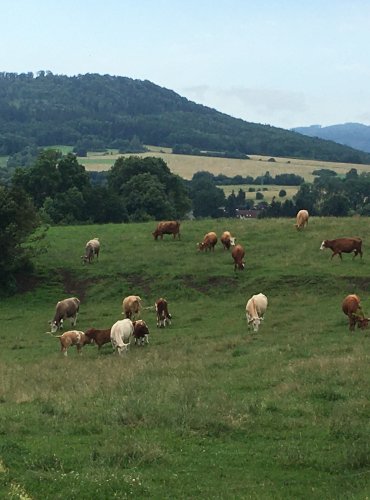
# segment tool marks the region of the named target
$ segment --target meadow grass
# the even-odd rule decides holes
[[[35,258],[35,276],[23,293],[1,300],[0,375],[0,497],[44,499],[87,498],[278,498],[368,498],[370,474],[369,332],[363,331],[348,332],[348,323],[340,307],[347,293],[359,293],[366,313],[370,315],[368,256],[370,236],[369,218],[311,218],[307,230],[296,232],[293,219],[183,221],[181,242],[165,236],[163,241],[153,241],[154,223],[51,227],[47,234],[44,251]],[[141,295],[144,307],[152,307],[157,297],[166,296],[173,319],[171,327],[157,330],[154,309],[144,309],[142,315],[150,329],[150,345],[132,348],[123,358],[112,354],[111,346],[105,345],[99,355],[96,346],[86,346],[80,358],[72,347],[67,358],[60,356],[59,340],[46,333],[57,300],[77,294],[82,302],[77,328],[106,328],[122,317],[122,297],[131,294]],[[218,234],[228,228],[246,249],[246,270],[235,273],[230,253],[217,244],[214,254],[197,252],[196,243],[211,229]],[[364,259],[344,255],[342,263],[337,257],[330,261],[331,250],[319,252],[321,240],[342,236],[361,236],[364,240]],[[245,303],[252,294],[264,292],[270,300],[267,313],[258,333],[248,331],[245,318]],[[85,266],[80,262],[86,240],[99,236],[102,247],[99,260]]]

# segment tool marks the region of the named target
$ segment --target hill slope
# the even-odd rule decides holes
[[[307,127],[297,127],[292,130],[311,137],[315,137],[336,142],[366,152],[370,153],[370,126],[365,125],[358,123],[347,123],[343,124],[339,124],[325,127],[319,125],[314,125]]]
[[[138,136],[143,143],[171,147],[177,144],[187,144],[203,150],[236,151],[248,154],[259,154],[358,163],[370,163],[370,155],[335,143],[305,136],[292,131],[243,121],[190,101],[170,90],[158,86],[150,82],[106,75],[89,74],[70,77],[40,71],[36,77],[31,74],[0,73],[0,154],[10,154],[30,144],[45,146],[56,144],[74,144],[82,140],[100,143],[104,147],[119,147],[120,142]]]

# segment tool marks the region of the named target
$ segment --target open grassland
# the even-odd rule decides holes
[[[251,199],[256,200],[256,195],[257,189],[261,191],[264,197],[264,201],[270,203],[274,197],[279,201],[283,201],[286,199],[291,199],[297,192],[300,186],[289,186],[267,185],[242,185],[223,185],[217,186],[222,189],[227,197],[234,191],[236,196],[241,188],[246,194],[246,199]],[[287,192],[286,196],[282,198],[279,197],[279,192],[283,189]],[[256,192],[249,192],[248,190],[250,187],[254,188]]]
[[[312,218],[306,231],[296,232],[293,219],[263,220],[208,220],[183,222],[181,242],[166,236],[156,243],[151,236],[155,223],[104,225],[49,228],[45,252],[35,260],[36,275],[21,294],[0,301],[0,376],[0,497],[44,499],[143,498],[363,499],[369,497],[370,471],[369,331],[350,332],[340,305],[345,294],[359,293],[366,313],[370,313],[370,220],[366,218]],[[159,296],[167,297],[173,318],[171,328],[156,329],[154,310],[142,311],[151,331],[149,347],[134,347],[123,357],[112,355],[110,346],[104,346],[99,356],[96,346],[86,346],[80,358],[72,347],[67,358],[60,357],[58,340],[45,333],[57,300],[76,294],[82,300],[78,328],[109,328],[121,315],[122,297],[131,294],[141,295],[144,306],[152,306]],[[197,253],[196,244],[209,229],[219,233],[228,228],[246,248],[246,271],[234,273],[231,255],[217,244],[214,253]],[[330,261],[331,250],[319,252],[321,240],[341,236],[361,236],[364,240],[364,259],[344,255],[342,263],[337,257]],[[258,333],[248,332],[245,317],[246,299],[261,291],[270,299],[266,316]],[[80,260],[86,240],[99,236],[102,246],[99,262],[84,266]]]

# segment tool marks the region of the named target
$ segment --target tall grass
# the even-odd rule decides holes
[[[166,236],[156,243],[151,236],[155,223],[49,228],[46,251],[35,259],[37,287],[0,302],[1,337],[0,342],[0,496],[12,498],[177,498],[366,498],[369,493],[370,469],[369,332],[357,330],[351,334],[340,304],[347,293],[359,293],[365,311],[370,316],[368,253],[370,226],[368,218],[339,219],[312,218],[306,231],[296,232],[293,219],[183,221],[181,242]],[[173,320],[170,328],[157,329],[153,309],[145,309],[142,315],[151,330],[149,347],[133,347],[120,359],[107,344],[99,355],[96,346],[86,346],[80,358],[72,347],[66,360],[59,353],[59,341],[46,333],[57,300],[74,294],[82,298],[78,328],[107,328],[120,318],[122,298],[130,293],[140,295],[149,308],[159,296],[167,297]],[[246,271],[234,273],[231,255],[218,244],[214,253],[197,253],[196,244],[209,229],[219,233],[228,228],[246,248]],[[364,238],[364,260],[345,255],[342,262],[319,250],[322,239],[355,235]],[[270,299],[266,317],[257,335],[247,330],[244,307],[249,296],[262,291]],[[99,236],[102,246],[99,262],[84,266],[80,260],[86,240]]]

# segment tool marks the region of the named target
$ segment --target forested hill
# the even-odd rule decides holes
[[[370,163],[370,155],[342,145],[271,126],[252,123],[234,118],[210,108],[192,102],[172,91],[149,82],[114,76],[93,74],[80,75],[71,77],[41,71],[35,74],[0,73],[0,154],[11,154],[29,145],[46,146],[58,144],[75,145],[82,141],[93,146],[120,148],[122,143],[135,137],[145,144],[171,147],[188,145],[203,150],[304,158],[357,163]]]

